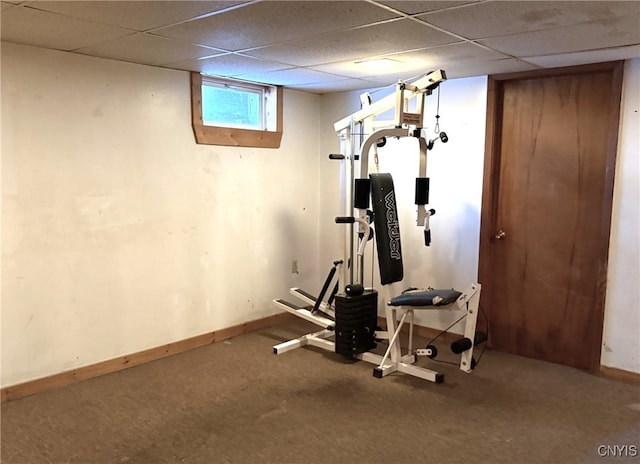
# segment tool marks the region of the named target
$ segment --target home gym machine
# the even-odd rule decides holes
[[[462,315],[456,322],[464,321],[464,335],[451,344],[451,351],[460,355],[459,368],[468,373],[475,368],[474,347],[487,339],[486,333],[476,331],[481,287],[479,283],[472,283],[462,291],[450,289],[409,289],[401,291],[404,274],[397,206],[392,176],[388,173],[370,172],[369,155],[373,151],[377,169],[378,150],[390,138],[417,138],[420,153],[415,195],[417,210],[416,225],[423,229],[425,245],[429,246],[431,241],[430,220],[436,211],[428,208],[429,182],[427,175],[427,151],[433,148],[435,140],[447,142],[448,138],[442,131],[437,139],[427,141],[423,136],[425,100],[447,78],[443,69],[429,73],[411,84],[400,81],[395,85],[395,93],[372,103],[369,93],[361,96],[362,109],[333,124],[341,143],[341,154],[330,154],[329,158],[340,162],[340,214],[335,220],[340,230],[341,259],[335,261],[319,294],[315,296],[299,288],[292,288],[289,292],[307,305],[299,305],[280,299],[273,300],[273,305],[319,326],[322,330],[273,346],[274,353],[279,354],[308,345],[322,348],[349,357],[369,362],[375,365],[373,376],[380,378],[397,371],[438,383],[443,382],[443,374],[416,364],[419,357],[436,358],[437,348],[429,343],[424,349],[413,348],[414,312],[418,310],[458,310]],[[386,329],[378,328],[378,291],[364,286],[365,251],[368,242],[375,236],[386,323]],[[376,121],[377,117],[395,108],[393,121]],[[382,354],[372,352],[379,343],[388,345]],[[407,347],[403,349],[401,340],[408,336]],[[408,324],[408,335],[403,330]]]

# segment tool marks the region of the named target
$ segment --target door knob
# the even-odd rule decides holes
[[[495,237],[495,239],[499,240],[503,239],[506,235],[506,232],[503,230],[501,229],[497,231],[494,237]]]

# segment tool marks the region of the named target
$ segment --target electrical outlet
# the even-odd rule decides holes
[[[293,274],[297,274],[299,273],[298,268],[298,262],[297,260],[293,260],[291,263],[291,273]]]

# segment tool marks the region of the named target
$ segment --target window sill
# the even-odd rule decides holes
[[[200,125],[193,122],[193,128],[197,144],[201,144],[231,146],[250,147],[279,148],[281,143],[282,131],[273,132],[271,131],[261,131]]]

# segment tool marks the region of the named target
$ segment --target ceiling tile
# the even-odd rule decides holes
[[[499,51],[515,56],[521,56],[548,55],[631,45],[640,43],[640,15],[630,15],[571,26],[561,27],[539,31],[481,40],[481,43]]]
[[[414,76],[419,74],[423,74],[425,70],[432,69],[435,65],[430,61],[420,59],[406,60],[392,56],[388,56],[389,61],[386,66],[376,69],[370,67],[365,63],[360,63],[350,60],[324,65],[315,66],[311,68],[320,71],[332,73],[358,79],[373,78],[395,81],[399,78],[404,79],[408,76]]]
[[[347,79],[343,80],[339,80],[321,83],[298,85],[291,85],[287,87],[312,93],[323,94],[337,92],[341,92],[367,89],[379,87],[379,84],[370,81],[358,79]]]
[[[427,59],[439,63],[449,63],[461,60],[471,59],[496,60],[506,58],[503,54],[486,48],[472,42],[461,42],[437,47],[433,47],[389,55],[389,57],[410,61],[414,59]]]
[[[158,30],[156,34],[233,51],[290,41],[323,33],[336,31],[396,17],[396,15],[368,3],[349,1],[319,2],[314,1],[266,1],[252,4],[230,11]]]
[[[637,15],[640,11],[640,2],[634,1],[555,1],[498,1],[494,2],[484,2],[446,11],[435,12],[417,17],[422,20],[470,39],[485,38],[540,30],[594,21],[604,20],[619,16]]]
[[[132,31],[112,26],[102,25],[91,22],[33,9],[22,6],[7,9],[2,15],[0,32],[2,40],[47,48],[62,50],[71,50],[116,37],[131,34]]]
[[[291,66],[236,54],[227,54],[214,57],[190,60],[171,63],[167,66],[175,68],[199,72],[207,74],[230,77],[236,76],[240,74],[246,74],[256,72],[266,72],[290,68]]]
[[[137,33],[78,49],[78,53],[107,58],[152,65],[157,65],[223,53],[222,51],[181,42],[145,33]]]
[[[516,59],[502,59],[500,60],[487,61],[479,60],[464,60],[448,64],[445,71],[446,71],[448,79],[452,79],[475,76],[498,74],[526,71],[538,69],[535,65]]]
[[[100,23],[109,24],[141,31],[172,24],[207,13],[230,7],[244,2],[236,1],[102,1],[31,1],[27,5],[39,9],[66,15],[77,18],[95,21]]]
[[[366,27],[349,30],[275,46],[246,51],[249,55],[300,66],[313,66],[338,61],[355,60],[378,56],[402,50],[412,50],[451,43],[458,40],[453,37],[417,23],[409,19],[405,19]]]
[[[463,42],[402,53],[386,55],[383,57],[393,61],[389,67],[373,70],[364,63],[360,63],[350,60],[312,67],[317,70],[357,78],[366,78],[376,76],[398,76],[402,79],[424,73],[434,69],[443,68],[446,64],[462,60],[474,59],[497,60],[506,57],[502,54],[488,50],[475,44]]]
[[[630,45],[632,46],[621,47],[613,49],[597,50],[579,52],[567,54],[561,54],[533,57],[527,57],[525,61],[544,67],[557,67],[578,65],[636,58],[640,58],[640,45]]]
[[[345,79],[341,76],[337,76],[303,68],[291,68],[289,69],[281,70],[270,72],[253,72],[245,73],[235,76],[240,79],[256,82],[261,82],[276,85],[290,86],[292,84],[300,85],[322,83],[331,82]]]
[[[492,0],[412,1],[378,0],[354,1],[280,1],[264,0],[210,1],[183,0],[107,1],[100,0],[42,1],[1,0],[2,12],[1,36],[4,41],[71,51],[113,59],[278,84],[314,92],[328,92],[391,85],[399,79],[409,81],[433,69],[443,68],[450,78],[521,71],[529,69],[640,57],[640,1],[496,1]],[[371,71],[353,62],[379,57],[391,58],[397,62],[385,70]]]
[[[374,3],[385,5],[407,14],[416,14],[446,9],[472,3],[475,3],[469,0],[465,1],[414,1],[411,0],[407,1],[378,1]]]

